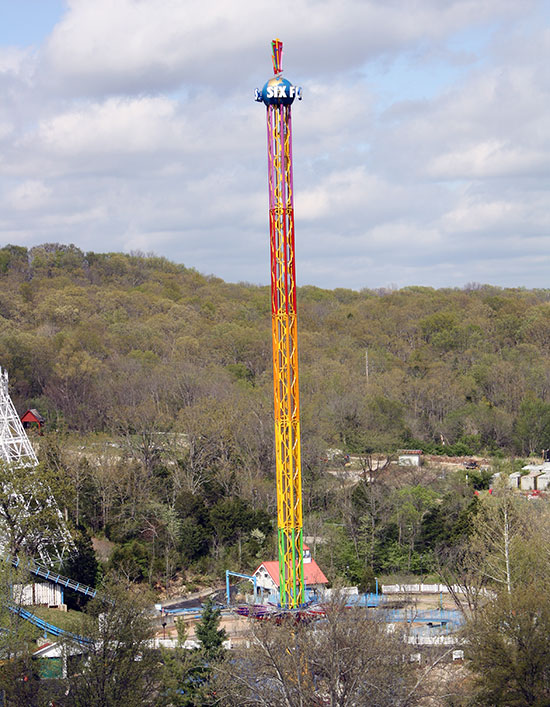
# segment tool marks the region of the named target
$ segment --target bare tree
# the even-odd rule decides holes
[[[218,683],[215,689],[221,704],[274,707],[318,707],[323,704],[335,707],[366,705],[373,707],[384,707],[413,705],[426,685],[432,667],[440,660],[439,656],[420,671],[410,662],[411,648],[405,640],[405,627],[390,631],[383,615],[377,612],[346,608],[342,600],[338,599],[326,608],[324,618],[311,623],[297,622],[291,617],[278,622],[265,621],[252,624],[252,639],[249,647],[237,650],[231,660],[218,667]]]
[[[395,457],[391,454],[375,454],[371,448],[367,448],[364,452],[357,456],[362,472],[362,478],[369,482],[373,481],[374,476],[388,468]]]
[[[480,564],[482,560],[477,551],[472,549],[467,541],[451,547],[445,547],[437,549],[434,556],[438,573],[441,579],[446,586],[457,608],[466,616],[470,616],[477,610],[487,593],[487,579],[480,570]]]
[[[470,540],[471,551],[480,558],[479,570],[494,587],[504,586],[509,595],[522,568],[521,556],[523,552],[525,536],[528,532],[527,519],[529,512],[526,500],[505,489],[500,489],[495,493],[482,501],[478,512],[474,520],[474,530]]]
[[[126,590],[119,586],[109,585],[106,590],[110,600],[95,599],[88,605],[85,616],[77,631],[88,639],[83,647],[68,638],[65,646],[68,659],[71,663],[68,677],[66,695],[59,703],[72,707],[106,707],[112,705],[144,705],[153,704],[157,677],[158,657],[151,646],[152,626],[145,602],[137,596],[129,596]]]
[[[458,608],[466,615],[470,615],[480,608],[487,597],[503,589],[510,595],[518,582],[525,576],[543,572],[547,574],[550,556],[550,538],[546,530],[548,512],[546,508],[538,508],[522,497],[514,494],[506,489],[500,488],[491,495],[479,500],[469,536],[455,545],[438,549],[435,554],[439,574],[447,586]]]

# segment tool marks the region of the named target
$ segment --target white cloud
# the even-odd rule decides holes
[[[265,108],[253,102],[252,91],[270,75],[270,39],[278,34],[285,42],[284,64],[290,78],[304,86],[304,100],[293,107],[295,200],[299,282],[331,287],[421,284],[460,285],[472,280],[514,285],[546,283],[550,211],[547,195],[550,184],[550,81],[546,68],[550,60],[550,33],[540,20],[545,4],[536,0],[432,0],[379,2],[372,0],[284,0],[276,6],[263,0],[212,1],[204,5],[178,0],[68,0],[66,13],[43,46],[31,52],[0,47],[0,148],[1,240],[32,244],[47,241],[74,242],[85,250],[150,250],[230,280],[268,281]],[[437,74],[437,86],[404,94],[427,97],[422,100],[399,100],[399,67],[411,65],[421,81]]]
[[[0,141],[8,137],[13,134],[14,130],[13,124],[7,121],[5,122],[0,121]]]
[[[174,122],[176,107],[174,101],[160,97],[154,98],[144,97],[142,98],[111,98],[101,103],[91,103],[41,121],[38,127],[38,139],[47,150],[61,153],[82,155],[89,152],[130,153],[149,151],[173,147],[178,141],[182,126]]]
[[[6,203],[18,211],[23,211],[34,210],[47,204],[52,190],[39,180],[26,180],[13,189],[7,194]]]
[[[489,139],[462,150],[458,150],[437,155],[426,167],[426,174],[439,179],[479,178],[528,174],[550,165],[550,154],[545,154],[534,148],[527,148],[509,144],[502,140]]]
[[[0,74],[16,74],[20,73],[27,56],[27,53],[22,49],[14,47],[0,47]]]
[[[439,39],[470,25],[507,17],[521,16],[533,3],[529,0],[486,0],[481,4],[472,0],[456,0],[449,2],[426,0],[411,7],[401,2],[381,3],[375,0],[345,0],[325,2],[318,0],[282,0],[275,4],[266,0],[242,0],[232,3],[216,0],[201,4],[176,0],[69,0],[67,14],[53,32],[45,48],[45,56],[57,77],[70,84],[72,90],[126,91],[162,89],[183,81],[194,83],[206,80],[229,91],[236,80],[244,80],[259,70],[262,76],[270,60],[266,57],[265,69],[255,63],[272,35],[285,37],[292,66],[297,70],[319,75],[353,69],[369,58],[401,49],[427,39]]]

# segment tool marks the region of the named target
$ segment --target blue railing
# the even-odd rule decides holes
[[[374,593],[364,593],[362,594],[351,594],[345,596],[345,605],[348,606],[371,607],[377,607],[387,599],[383,595]],[[307,604],[317,604],[321,598],[315,591],[306,589],[305,594]],[[272,592],[267,596],[266,601],[269,605],[278,606],[279,598],[278,592]]]
[[[393,623],[401,623],[430,624],[443,627],[456,628],[463,623],[463,618],[462,613],[456,610],[440,609],[420,611],[415,611],[412,609],[384,609],[383,614],[386,621]]]
[[[25,560],[21,561],[19,557],[12,557],[7,556],[6,560],[11,562],[16,567],[20,566],[29,571],[33,574],[46,580],[72,590],[93,598],[97,595],[97,590],[84,584],[78,582],[46,568],[42,566],[34,560]]]
[[[15,614],[53,636],[61,637],[65,637],[75,641],[82,645],[88,645],[92,643],[91,639],[86,638],[60,628],[47,622],[43,619],[21,607],[10,604],[6,604],[9,611]]]
[[[201,616],[203,610],[202,605],[201,607],[185,608],[167,608],[163,607],[161,611],[166,615],[185,615],[189,617],[197,616]]]
[[[386,600],[382,594],[368,593],[362,593],[364,594],[350,595],[346,598],[346,606],[365,607],[377,607]]]

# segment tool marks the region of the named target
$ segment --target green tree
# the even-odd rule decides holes
[[[513,588],[521,578],[525,569],[524,562],[526,555],[525,541],[531,531],[528,520],[530,513],[525,499],[504,488],[497,488],[495,492],[480,503],[473,521],[473,528],[469,542],[472,551],[478,556],[477,569],[486,579],[488,583],[499,589],[503,586],[510,595]]]
[[[201,649],[190,649],[185,647],[187,632],[183,621],[177,622],[178,640],[175,649],[161,649],[161,655],[162,665],[161,672],[162,693],[159,700],[159,704],[169,707],[200,707],[212,704],[213,687],[211,683],[213,670],[219,663],[214,657],[207,658]]]
[[[68,687],[67,704],[73,707],[129,707],[153,704],[156,691],[158,656],[151,646],[152,627],[147,604],[135,595],[129,595],[123,587],[109,584],[103,589],[109,600],[95,599],[87,606],[84,618],[74,630],[89,640],[83,651],[81,646],[67,640],[66,650],[69,657],[75,653],[82,655],[77,666],[72,659],[72,669],[67,679]]]
[[[476,532],[471,539],[470,548],[478,557],[472,557],[478,575],[488,579],[491,590],[480,597],[473,607],[464,629],[465,655],[476,678],[475,704],[496,705],[550,705],[550,653],[547,637],[550,626],[550,601],[546,590],[550,576],[550,539],[547,532],[549,513],[547,505],[529,504],[507,494],[493,500],[494,505],[480,512],[475,522]]]
[[[204,604],[201,619],[197,625],[195,631],[196,636],[201,645],[201,649],[207,659],[214,659],[219,657],[223,651],[223,643],[227,637],[225,629],[219,629],[221,613],[221,609],[215,608],[212,600],[208,599]]]
[[[109,563],[109,569],[114,572],[126,578],[128,582],[142,581],[149,576],[151,557],[147,544],[136,540],[131,540],[129,542],[116,546],[111,556]]]
[[[73,537],[74,543],[74,549],[64,563],[63,568],[63,572],[69,577],[83,584],[91,587],[95,587],[98,579],[99,566],[92,543],[90,536],[83,528]],[[89,601],[89,597],[66,588],[65,593],[66,604],[71,608],[81,608]]]
[[[518,414],[515,427],[515,433],[518,446],[522,453],[529,455],[536,452],[540,453],[542,449],[550,447],[550,404],[544,402],[532,394],[529,394],[522,400]]]
[[[52,477],[42,465],[32,468],[17,466],[0,460],[0,529],[3,539],[5,552],[13,556],[23,553],[33,557],[40,556],[41,551],[52,551],[55,557],[55,550],[60,540],[62,521],[60,513],[52,501],[53,497],[50,485]]]
[[[543,707],[550,704],[550,645],[548,641],[550,630],[550,602],[546,588],[537,583],[533,585],[528,582],[510,593],[501,592],[497,599],[485,603],[468,624],[465,631],[467,661],[476,676],[476,687],[475,704],[523,707],[528,704]]]
[[[432,489],[419,485],[414,486],[406,486],[398,490],[395,495],[394,518],[399,530],[398,542],[408,545],[408,553],[407,570],[410,571],[412,557],[416,540],[419,536],[425,516],[434,506],[438,500],[436,492]]]

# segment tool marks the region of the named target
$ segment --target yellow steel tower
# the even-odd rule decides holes
[[[291,105],[295,98],[301,99],[301,89],[293,85],[281,75],[282,42],[276,39],[272,43],[274,77],[267,82],[261,91],[256,90],[256,100],[265,103],[267,110],[270,239],[274,397],[278,525],[278,545],[280,584],[280,605],[286,608],[296,608],[305,602],[303,562],[303,538],[298,371],[295,260],[292,153]]]

